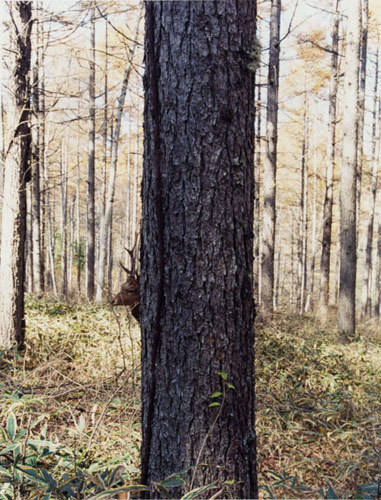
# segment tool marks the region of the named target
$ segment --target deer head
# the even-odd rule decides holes
[[[120,261],[120,265],[127,275],[127,279],[121,286],[119,293],[114,296],[111,301],[111,305],[118,306],[122,305],[130,307],[132,314],[138,322],[140,321],[139,306],[139,275],[136,269],[136,248],[138,236],[136,234],[134,246],[131,250],[126,248],[127,253],[130,255],[131,263],[131,269],[125,267]]]

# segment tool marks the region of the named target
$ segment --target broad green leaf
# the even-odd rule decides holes
[[[221,396],[222,396],[223,393],[219,391],[217,391],[213,393],[210,396],[210,398],[217,398]]]
[[[207,406],[212,407],[221,406],[221,403],[216,401],[211,403]]]
[[[12,443],[12,444],[1,450],[0,451],[0,455],[3,455],[9,452],[15,450],[13,449],[19,448],[20,444],[18,443]]]
[[[221,376],[222,379],[226,381],[228,376],[228,374],[226,372],[220,371],[216,373]]]

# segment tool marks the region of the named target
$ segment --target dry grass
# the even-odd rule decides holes
[[[333,328],[322,329],[310,318],[283,314],[276,315],[269,321],[257,320],[257,337],[257,420],[259,476],[261,495],[266,498],[349,498],[354,496],[360,485],[373,482],[373,490],[381,471],[381,339],[379,326],[371,322],[361,325],[362,340],[346,345],[340,344]],[[124,481],[136,482],[139,475],[140,413],[140,343],[137,325],[121,308],[116,312],[106,308],[77,304],[67,304],[29,299],[27,312],[28,338],[25,356],[1,356],[0,361],[0,426],[5,426],[9,415],[15,413],[19,428],[29,428],[37,422],[33,434],[47,425],[47,439],[70,448],[82,467],[94,470],[111,469],[123,463]],[[375,498],[364,493],[356,498]]]
[[[373,323],[366,330],[362,327],[363,339],[343,346],[338,340],[338,335],[332,328],[322,330],[312,318],[284,314],[277,315],[267,324],[257,323],[257,430],[259,438],[259,476],[263,495],[267,497],[334,498],[349,498],[357,493],[360,485],[373,483],[368,489],[374,493],[381,473],[381,341],[380,328]],[[357,498],[374,498],[364,495]]]

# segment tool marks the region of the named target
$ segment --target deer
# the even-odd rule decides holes
[[[128,306],[130,309],[132,314],[137,321],[140,322],[139,301],[139,276],[136,264],[136,247],[138,238],[138,234],[136,234],[134,245],[132,249],[125,248],[131,259],[131,268],[128,268],[120,262],[120,266],[127,273],[127,279],[121,286],[120,291],[112,298],[111,303],[114,306]]]

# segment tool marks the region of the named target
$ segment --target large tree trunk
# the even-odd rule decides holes
[[[12,18],[10,25],[10,33],[12,50],[8,51],[8,61],[11,74],[8,88],[12,90],[8,94],[8,123],[12,136],[8,138],[5,162],[4,197],[3,201],[0,270],[1,282],[0,291],[0,345],[2,349],[11,347],[15,344],[22,346],[24,341],[25,331],[24,304],[25,252],[26,226],[26,183],[30,178],[30,145],[31,141],[30,120],[30,94],[29,77],[31,53],[31,3],[27,1],[19,1],[8,4]]]
[[[281,0],[271,0],[270,37],[270,48],[268,72],[266,133],[266,155],[264,165],[263,187],[264,209],[263,207],[262,268],[261,296],[264,311],[273,311],[274,279],[274,254],[275,238],[276,216],[276,175],[277,153],[278,123],[278,100],[279,78],[280,31]]]
[[[340,18],[339,9],[339,0],[336,0],[336,13],[333,26],[332,35],[332,45],[330,87],[329,96],[329,126],[328,124],[329,135],[327,147],[326,186],[323,207],[323,225],[322,250],[320,264],[320,283],[319,306],[319,316],[323,324],[328,320],[329,289],[331,262],[332,224],[333,200],[333,176],[336,159],[336,132],[337,110],[338,76],[338,55],[339,33]]]
[[[231,0],[222,2],[146,2],[145,147],[143,183],[143,217],[141,263],[142,391],[142,481],[150,485],[187,466],[206,464],[195,469],[186,488],[204,485],[216,480],[221,490],[219,497],[257,498],[254,420],[253,351],[253,198],[254,76],[250,68],[255,29],[255,1]],[[220,407],[210,407],[212,392],[221,390]],[[228,388],[222,377],[226,377],[235,387]],[[227,480],[235,480],[230,488],[223,482]],[[173,495],[181,497],[181,487]],[[159,492],[150,495],[158,499]]]
[[[355,305],[356,269],[356,183],[358,152],[358,132],[359,110],[358,104],[359,78],[360,25],[361,15],[361,0],[353,0],[345,3],[345,12],[348,17],[345,62],[344,70],[343,125],[342,158],[340,188],[340,283],[338,311],[338,327],[340,332],[345,335],[351,337],[355,335]]]

